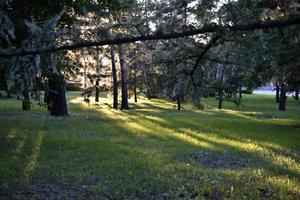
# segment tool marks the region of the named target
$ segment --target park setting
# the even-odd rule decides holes
[[[203,199],[207,200],[238,199],[300,199],[300,2],[296,0],[100,0],[26,0],[0,0],[0,200],[59,200],[166,199]]]

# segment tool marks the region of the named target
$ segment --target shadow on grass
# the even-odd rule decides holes
[[[29,182],[36,182],[40,179],[47,180],[54,180],[52,188],[40,195],[48,195],[56,193],[65,193],[67,198],[71,198],[75,193],[57,190],[58,186],[65,183],[75,183],[72,187],[81,192],[111,199],[120,197],[149,199],[158,198],[177,198],[181,197],[189,199],[194,197],[206,195],[205,187],[213,187],[220,191],[218,198],[229,197],[231,185],[238,189],[237,197],[249,196],[249,188],[257,190],[256,186],[251,186],[256,184],[266,188],[267,176],[281,177],[286,173],[289,177],[282,178],[284,181],[293,179],[299,184],[299,173],[296,169],[300,161],[291,161],[288,156],[286,161],[280,155],[285,149],[264,145],[267,139],[251,133],[251,128],[263,125],[259,121],[241,117],[233,114],[211,111],[171,111],[163,106],[143,103],[140,109],[126,111],[114,110],[105,106],[97,107],[71,103],[70,107],[72,111],[71,117],[55,120],[44,119],[43,125],[38,126],[27,121],[21,121],[14,126],[20,127],[15,134],[17,139],[0,151],[9,155],[8,151],[16,151],[19,142],[27,131],[21,127],[34,128],[26,143],[27,148],[20,148],[23,153],[17,159],[21,166],[13,169],[17,171],[24,171],[28,159],[22,160],[23,155],[34,155],[35,149],[39,149],[39,155],[35,160],[35,167],[30,170]],[[221,154],[224,150],[253,158],[259,157],[263,161],[262,165],[247,167],[251,170],[257,170],[264,166],[267,173],[263,176],[253,174],[245,169],[240,168],[234,169],[207,169],[194,162],[187,162],[176,158],[188,158],[200,149],[215,154]],[[295,192],[299,197],[298,187],[271,181],[269,185],[275,188],[280,187],[287,191]],[[10,141],[9,137],[3,136],[8,134],[14,125],[7,125],[1,136],[1,144]],[[44,130],[43,143],[39,146],[38,132]],[[28,192],[37,192],[43,188],[36,186],[27,188]],[[270,124],[258,130],[262,132],[274,126]],[[222,174],[221,180],[209,177]],[[237,178],[238,174],[245,175],[244,179]],[[254,181],[246,182],[250,175],[255,176],[250,178]],[[7,180],[11,179],[12,175],[6,176]],[[220,125],[214,119],[221,120]],[[2,179],[4,171],[0,171]],[[184,185],[185,189],[181,189],[180,185]],[[253,191],[254,195],[260,191]],[[211,190],[209,195],[214,195]],[[3,160],[9,160],[8,156]],[[16,163],[10,165],[16,167]],[[276,157],[280,158],[278,163]]]

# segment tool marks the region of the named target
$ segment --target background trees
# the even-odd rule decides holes
[[[128,109],[128,88],[133,91],[136,100],[138,91],[143,92],[149,99],[164,94],[177,101],[179,111],[185,99],[192,99],[196,107],[203,108],[201,99],[210,96],[217,96],[220,109],[224,100],[229,100],[240,106],[243,89],[252,89],[272,80],[276,82],[280,91],[278,98],[279,110],[285,110],[286,92],[293,90],[298,91],[299,83],[297,72],[299,67],[298,57],[299,53],[299,25],[281,28],[267,29],[267,27],[285,26],[289,24],[297,24],[297,20],[271,22],[275,20],[292,19],[299,10],[299,4],[295,1],[246,1],[242,0],[225,2],[215,1],[171,0],[159,2],[150,0],[144,1],[71,1],[47,2],[32,1],[30,5],[22,1],[1,1],[0,16],[3,22],[0,33],[2,54],[31,51],[25,55],[4,58],[1,62],[2,71],[5,75],[8,89],[22,99],[24,111],[30,109],[30,97],[36,97],[41,89],[48,90],[47,104],[52,115],[68,115],[65,97],[65,79],[68,74],[75,74],[82,68],[86,69],[86,64],[80,65],[73,63],[71,54],[76,53],[78,47],[85,47],[81,56],[89,61],[90,65],[96,72],[92,77],[96,90],[95,101],[99,101],[99,89],[101,85],[101,76],[102,58],[110,58],[113,83],[114,108],[118,108],[118,98],[119,78],[122,91],[122,100],[121,109]],[[119,44],[114,46],[99,48],[91,47],[106,44]],[[138,40],[148,40],[140,43],[122,44]],[[48,48],[47,53],[35,51]],[[151,39],[165,39],[161,41],[147,41]],[[59,49],[68,49],[64,53],[58,52]],[[119,70],[122,76],[117,78]]]

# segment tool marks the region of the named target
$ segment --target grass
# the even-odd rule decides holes
[[[278,112],[272,96],[256,95],[244,95],[243,106],[238,110],[230,103],[225,103],[224,110],[217,110],[217,102],[214,98],[205,99],[208,108],[202,111],[194,109],[191,105],[184,105],[185,111],[177,111],[174,107],[174,103],[166,100],[156,99],[150,100],[140,99],[138,104],[130,103],[135,109],[127,111],[114,110],[110,106],[113,102],[103,94],[100,105],[84,104],[79,94],[71,91],[68,95],[70,117],[66,118],[49,117],[45,109],[33,104],[33,111],[28,113],[20,111],[20,101],[0,98],[0,199],[167,199],[300,199],[300,103],[289,99],[286,112]]]

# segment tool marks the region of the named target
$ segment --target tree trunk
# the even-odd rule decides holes
[[[6,97],[8,98],[12,98],[13,96],[11,92],[8,88],[6,81],[5,83],[5,87]]]
[[[12,98],[13,97],[12,93],[8,90],[6,91],[7,95],[6,97],[8,98]]]
[[[224,90],[223,89],[219,89],[219,100],[218,109],[222,109],[223,107],[224,94]]]
[[[240,103],[241,99],[238,98],[236,89],[238,88],[234,89],[232,92],[232,100],[233,102],[236,106],[238,109],[240,107]]]
[[[128,95],[127,78],[126,67],[125,58],[122,46],[119,46],[119,56],[121,72],[121,80],[122,78],[121,84],[122,96],[121,109],[123,110],[127,110],[129,109],[128,102]]]
[[[46,88],[44,91],[44,96],[43,100],[44,104],[47,104],[48,102],[48,91]]]
[[[296,87],[295,94],[295,100],[298,101],[299,101],[299,87]]]
[[[137,95],[137,89],[135,84],[134,87],[134,102],[137,103],[138,102]]]
[[[279,97],[280,99],[279,94],[280,90],[279,85],[277,82],[275,86],[276,92],[276,103],[279,103]]]
[[[177,98],[177,109],[180,110],[181,110],[181,100],[179,95]]]
[[[237,93],[235,89],[231,92],[232,96],[232,101],[235,103],[237,100]]]
[[[137,99],[137,84],[136,75],[134,75],[134,84],[133,88],[134,86],[133,90],[134,94],[134,100],[136,104],[138,100]]]
[[[242,99],[242,86],[239,86],[239,98]]]
[[[28,91],[26,90],[23,92],[24,98],[22,101],[22,110],[25,111],[30,111],[31,108],[30,103],[30,96]]]
[[[50,108],[48,102],[49,104],[49,89],[50,88],[44,90],[44,102],[46,108],[47,106],[47,110],[50,111]],[[48,87],[49,85],[49,80],[47,83]]]
[[[65,92],[66,92],[66,86],[64,80],[62,76],[59,76],[59,77],[52,78],[54,77],[49,78],[49,83],[48,81],[49,89],[49,93],[47,99],[48,107],[49,112],[50,110],[50,115],[55,116],[68,116],[68,112],[67,107]]]
[[[286,87],[284,83],[281,84],[279,99],[279,110],[281,111],[285,111],[286,109]]]
[[[111,57],[112,70],[113,82],[113,107],[114,109],[118,109],[118,84],[117,73],[115,61],[115,56],[114,51],[112,46],[110,51]]]
[[[95,88],[96,86],[95,91],[95,102],[99,102],[99,90],[100,92],[99,83],[99,78],[97,78]]]

